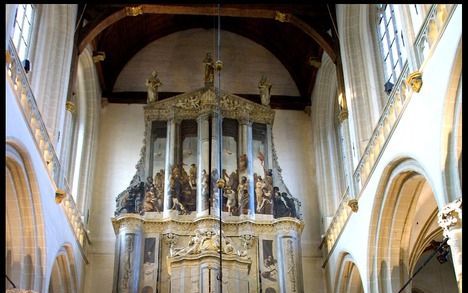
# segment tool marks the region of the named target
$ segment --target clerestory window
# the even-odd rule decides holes
[[[407,58],[407,45],[404,40],[404,34],[402,27],[401,15],[395,5],[389,4],[378,4],[377,7],[378,14],[377,21],[377,29],[382,58],[383,62],[384,74],[385,79],[384,84],[385,91],[389,94],[392,90],[402,71],[405,62]]]
[[[15,15],[15,19],[13,31],[13,42],[16,48],[19,57],[21,61],[28,59],[29,51],[31,43],[31,38],[34,20],[35,14],[35,9],[34,5],[30,4],[18,4],[17,9]]]

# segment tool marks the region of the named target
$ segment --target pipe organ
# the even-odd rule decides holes
[[[206,82],[203,88],[162,100],[153,99],[144,107],[145,135],[136,172],[127,189],[116,197],[116,210],[112,222],[116,235],[116,247],[113,292],[201,292],[303,292],[300,236],[303,226],[300,202],[290,194],[282,179],[275,152],[272,134],[274,112],[266,103],[259,104],[214,88],[212,82]]]

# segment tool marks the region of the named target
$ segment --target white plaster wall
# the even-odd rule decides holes
[[[301,202],[305,226],[301,238],[303,263],[304,288],[305,292],[325,292],[323,274],[321,270],[321,253],[318,248],[320,244],[320,220],[321,222],[315,176],[314,159],[312,152],[312,134],[310,118],[306,113],[298,111],[284,110],[275,110],[275,120],[273,126],[273,139],[278,157],[278,163],[282,170],[282,176],[286,185],[293,196],[298,198]]]
[[[216,52],[215,41],[216,31],[212,29],[208,30],[202,29],[191,29],[171,34],[152,42],[141,50],[128,62],[119,75],[112,91],[118,92],[123,91],[146,91],[145,81],[154,69],[162,83],[158,91],[183,92],[188,92],[204,86],[204,66],[203,61],[207,52],[211,53],[213,60],[216,60]],[[223,66],[221,73],[221,88],[231,93],[244,94],[259,94],[258,83],[264,73],[273,86],[271,91],[272,95],[281,95],[300,96],[296,85],[286,69],[274,55],[263,47],[244,37],[227,31],[221,31],[221,46],[220,53]]]
[[[115,104],[109,104],[101,109],[99,130],[98,149],[93,192],[89,220],[90,239],[92,243],[89,252],[90,265],[86,273],[85,292],[110,292],[112,287],[114,266],[115,234],[112,226],[111,219],[114,215],[115,207],[115,199],[118,194],[127,188],[136,171],[135,167],[140,157],[140,150],[143,145],[144,129],[143,105]]]
[[[27,152],[30,159],[39,193],[41,204],[44,228],[46,251],[40,251],[45,254],[46,263],[42,264],[44,268],[44,279],[42,292],[48,292],[48,286],[53,265],[57,253],[62,246],[66,244],[70,244],[73,252],[73,256],[76,264],[75,269],[77,276],[77,283],[80,289],[83,281],[83,271],[85,268],[85,263],[80,251],[79,246],[75,239],[73,232],[62,207],[55,203],[55,187],[49,175],[28,125],[21,112],[20,107],[8,82],[6,83],[6,141],[13,141],[21,146],[23,151]]]
[[[442,171],[445,165],[441,157],[441,138],[444,119],[443,115],[444,103],[448,89],[453,62],[462,33],[461,19],[462,13],[461,5],[459,5],[451,19],[431,58],[420,69],[423,73],[423,85],[419,93],[414,93],[402,117],[378,163],[366,187],[362,192],[359,201],[359,212],[352,214],[331,255],[327,267],[331,272],[331,283],[335,278],[339,257],[344,252],[349,252],[355,261],[361,274],[365,292],[370,292],[368,258],[369,252],[368,241],[370,220],[377,188],[383,172],[384,168],[397,158],[406,157],[412,158],[420,164],[435,196],[439,209],[447,203],[445,189],[443,185]]]

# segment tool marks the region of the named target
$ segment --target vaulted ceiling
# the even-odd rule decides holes
[[[126,4],[80,4],[79,13],[82,17],[77,36],[78,52],[82,51],[90,43],[96,52],[104,52],[106,56],[104,60],[96,64],[104,97],[111,102],[136,103],[144,103],[146,99],[146,92],[135,92],[130,95],[123,93],[114,93],[112,90],[118,76],[127,62],[139,51],[151,42],[175,32],[195,28],[203,28],[208,29],[217,27],[216,16],[220,15],[222,29],[241,35],[259,44],[271,52],[286,68],[296,84],[301,97],[272,96],[271,103],[272,108],[291,109],[302,109],[310,104],[310,99],[323,51],[327,53],[335,63],[339,54],[333,23],[335,19],[335,5],[320,4],[296,5],[279,4],[223,4],[219,6],[215,4],[163,4]],[[239,95],[259,103],[258,95]],[[165,98],[175,93],[160,93],[160,98]]]

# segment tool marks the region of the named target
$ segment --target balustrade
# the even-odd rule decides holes
[[[81,214],[76,205],[65,177],[66,171],[61,166],[53,145],[42,118],[33,93],[22,65],[19,59],[13,42],[9,39],[6,55],[6,61],[7,78],[17,99],[25,119],[38,148],[45,166],[50,178],[57,190],[62,189],[68,194],[60,203],[71,226],[77,241],[79,243],[86,260],[86,249],[89,241],[87,232],[81,219]]]

